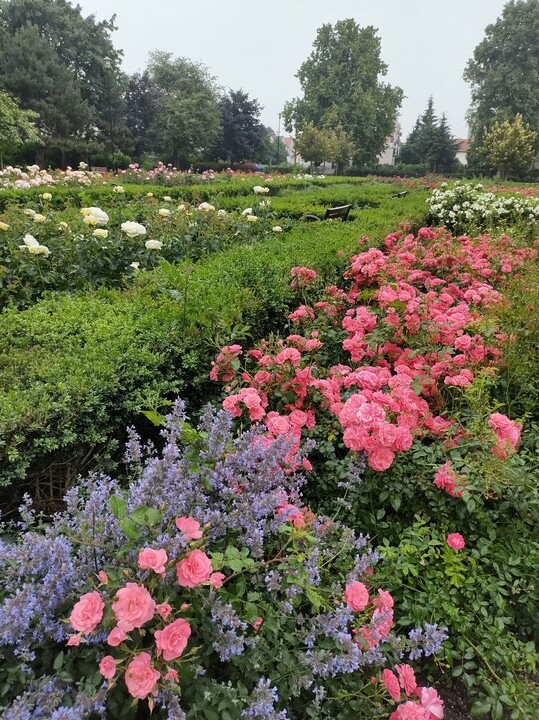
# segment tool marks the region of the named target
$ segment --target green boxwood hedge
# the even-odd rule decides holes
[[[42,489],[45,484],[51,491],[74,480],[77,473],[93,466],[108,467],[117,452],[126,426],[141,420],[141,409],[163,408],[163,401],[180,393],[187,401],[192,413],[219,390],[207,381],[211,361],[221,344],[239,340],[248,332],[252,339],[282,328],[288,308],[296,302],[290,287],[290,267],[304,264],[317,270],[323,283],[335,281],[361,236],[367,235],[377,242],[406,219],[421,220],[424,216],[424,193],[415,190],[405,198],[383,200],[379,208],[365,208],[354,222],[298,223],[289,233],[283,233],[262,244],[230,249],[196,264],[166,265],[140,276],[134,286],[124,291],[102,290],[71,297],[62,296],[42,301],[24,312],[6,310],[0,321],[0,485]]]

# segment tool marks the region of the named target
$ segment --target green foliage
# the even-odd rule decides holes
[[[130,291],[106,291],[44,300],[25,312],[5,311],[0,324],[0,387],[1,424],[0,429],[1,484],[21,483],[26,474],[38,484],[45,479],[41,468],[67,463],[70,478],[86,465],[106,465],[117,449],[117,438],[128,424],[142,421],[141,410],[162,409],[166,401],[180,392],[192,409],[198,409],[219,390],[208,381],[209,364],[219,346],[244,338],[247,332],[255,339],[272,331],[281,330],[294,296],[289,288],[291,267],[307,262],[328,283],[335,282],[344,268],[346,255],[355,249],[358,237],[365,233],[380,239],[400,222],[403,212],[420,217],[424,207],[422,193],[410,193],[403,204],[387,199],[392,188],[382,185],[372,187],[380,201],[380,208],[362,210],[357,222],[300,223],[260,244],[228,249],[199,263],[174,266],[165,264],[152,272],[140,273]],[[283,180],[307,187],[308,182]],[[148,188],[135,188],[142,196]]]
[[[157,51],[151,54],[148,71],[152,80],[162,93],[162,100],[156,122],[158,133],[157,145],[163,156],[174,159],[176,166],[180,161],[193,160],[201,153],[210,149],[216,140],[220,129],[220,119],[217,90],[215,80],[203,65],[184,58],[173,58],[171,53]]]
[[[326,130],[315,127],[313,123],[306,123],[303,128],[301,134],[296,138],[295,145],[296,149],[304,160],[316,166],[321,164],[325,159],[329,158],[331,151],[330,145],[331,139],[330,133]]]
[[[113,47],[110,36],[115,27],[114,20],[97,22],[94,16],[82,17],[80,6],[74,7],[66,0],[1,0],[0,5],[0,81],[20,102],[23,108],[39,113],[38,125],[44,138],[84,146],[87,141],[95,139],[95,129],[104,127],[110,107],[110,99],[120,95],[118,85],[121,80],[119,68],[120,53]]]
[[[30,111],[21,110],[15,100],[7,93],[0,91],[0,169],[3,169],[3,156],[16,150],[26,142],[37,141],[38,137],[33,121],[36,119],[37,115]]]
[[[539,35],[539,0],[512,0],[505,5],[501,17],[486,28],[485,37],[474,50],[474,55],[467,65],[463,78],[471,84],[472,104],[470,112],[473,138],[480,140],[485,127],[489,127],[493,120],[511,120],[519,113],[534,130],[539,130],[539,95],[537,91],[537,77],[539,58],[539,45],[536,40]]]
[[[219,107],[221,122],[221,129],[218,141],[213,151],[216,157],[227,159],[230,163],[234,162],[254,160],[261,160],[264,152],[265,130],[259,119],[261,109],[259,103],[255,100],[250,100],[248,94],[241,91],[231,91],[221,97]],[[287,155],[282,155],[280,159],[284,159]]]
[[[380,58],[380,41],[373,26],[362,28],[352,19],[338,21],[335,25],[325,24],[318,30],[311,55],[301,66],[297,74],[304,95],[285,105],[285,121],[287,129],[302,130],[306,123],[312,123],[318,127],[336,128],[340,124],[355,142],[354,161],[359,164],[373,162],[384,146],[386,137],[393,132],[398,109],[404,96],[401,89],[382,82],[380,78],[386,75],[387,67]]]
[[[534,160],[537,141],[539,134],[530,128],[528,124],[524,125],[522,117],[519,113],[512,123],[507,120],[502,123],[495,122],[489,129],[485,129],[480,150],[487,164],[496,168],[501,178],[505,179],[509,176],[516,179],[529,171]]]
[[[448,127],[445,115],[439,120],[435,117],[432,95],[427,108],[423,114],[417,121],[413,130],[402,147],[399,160],[406,164],[421,164],[427,167],[429,172],[438,173],[448,173],[454,168],[456,156],[456,149],[455,142]]]

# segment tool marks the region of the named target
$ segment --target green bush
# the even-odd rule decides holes
[[[157,409],[174,394],[181,393],[193,411],[219,391],[207,381],[211,360],[220,345],[243,338],[248,331],[254,339],[282,327],[291,299],[289,271],[292,266],[308,264],[319,272],[322,281],[334,282],[342,271],[347,258],[363,234],[380,241],[406,215],[419,218],[424,211],[423,193],[411,193],[404,204],[390,201],[379,209],[366,209],[356,223],[327,222],[298,224],[292,231],[276,235],[265,243],[225,251],[196,264],[164,265],[154,271],[139,275],[134,286],[128,291],[104,291],[45,300],[25,311],[5,310],[0,323],[0,346],[4,349],[0,357],[0,485],[30,481],[37,487],[61,485],[71,481],[81,469],[97,464],[108,468],[124,427],[140,418],[140,410]]]

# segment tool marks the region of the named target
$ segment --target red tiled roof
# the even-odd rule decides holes
[[[469,151],[470,143],[470,139],[455,138],[456,146],[456,152],[459,153],[466,153]]]

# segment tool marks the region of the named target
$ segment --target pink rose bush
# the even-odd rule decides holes
[[[536,250],[515,247],[505,235],[497,241],[487,236],[453,238],[447,231],[422,228],[416,236],[402,232],[387,235],[383,249],[371,248],[353,256],[344,277],[349,289],[326,288],[325,298],[308,306],[304,304],[289,316],[299,331],[273,343],[262,341],[257,348],[247,351],[235,345],[233,355],[224,348],[214,364],[211,377],[228,383],[223,407],[234,417],[244,416],[267,427],[267,438],[287,437],[296,451],[302,439],[317,434],[319,425],[329,428],[327,434],[338,433],[350,452],[364,454],[371,469],[381,473],[391,468],[398,454],[410,451],[414,443],[422,439],[455,448],[467,440],[465,430],[446,411],[448,398],[500,365],[500,347],[510,340],[499,332],[480,333],[480,315],[503,302],[502,291],[508,273],[515,273],[536,255]],[[492,453],[503,460],[516,450],[522,426],[495,412],[487,423],[497,437]],[[457,499],[470,490],[467,478],[461,477],[450,461],[436,471],[433,484]],[[293,287],[304,291],[315,277],[304,268],[292,268]],[[334,363],[319,363],[320,352],[329,353]]]

